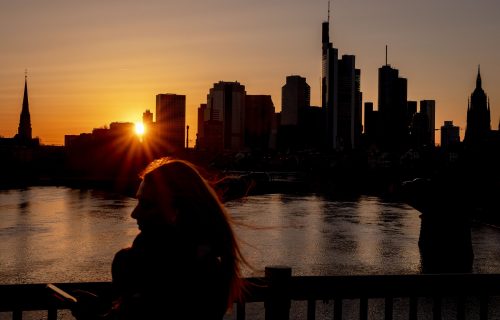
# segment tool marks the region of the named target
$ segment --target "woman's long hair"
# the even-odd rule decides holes
[[[241,275],[240,264],[247,264],[241,252],[232,228],[230,218],[214,191],[193,165],[185,161],[162,158],[151,162],[141,175],[144,181],[154,186],[159,197],[166,196],[171,196],[174,203],[174,207],[178,210],[176,223],[186,236],[196,240],[203,241],[211,246],[215,254],[220,257],[223,278],[227,291],[227,307],[231,307],[232,303],[241,299],[244,285]]]

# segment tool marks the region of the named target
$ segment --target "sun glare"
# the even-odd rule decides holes
[[[135,124],[135,133],[140,136],[142,136],[145,132],[145,128],[143,124],[144,123],[138,122],[136,123]]]

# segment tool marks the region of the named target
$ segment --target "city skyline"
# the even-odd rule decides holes
[[[117,121],[140,122],[145,109],[154,110],[156,94],[165,92],[186,95],[186,124],[190,126],[190,146],[194,145],[197,129],[197,109],[201,103],[206,103],[206,96],[213,83],[220,81],[238,81],[252,94],[271,95],[277,112],[281,110],[281,89],[289,75],[304,76],[311,87],[311,105],[320,106],[321,48],[321,23],[327,19],[327,1],[311,3],[300,1],[256,1],[249,3],[217,0],[209,3],[193,1],[188,4],[151,1],[145,3],[121,2],[70,4],[61,1],[12,3],[1,1],[0,23],[3,58],[0,63],[0,136],[11,137],[17,132],[24,88],[24,69],[28,68],[28,83],[33,137],[38,136],[44,144],[63,144],[65,134],[78,134]],[[385,0],[374,4],[367,1],[345,1],[332,2],[330,35],[333,46],[339,49],[339,55],[347,54],[356,55],[356,67],[361,69],[361,87],[363,102],[373,102],[377,107],[378,69],[385,64],[385,44],[389,46],[389,63],[408,79],[408,100],[436,100],[436,129],[449,119],[461,128],[460,136],[464,137],[468,98],[475,86],[477,68],[480,63],[483,86],[491,101],[491,129],[497,129],[500,113],[500,67],[497,63],[500,45],[493,40],[500,30],[500,23],[495,16],[500,4],[490,0],[472,2],[447,0],[438,3],[423,1],[416,3]],[[225,10],[215,10],[223,4]]]

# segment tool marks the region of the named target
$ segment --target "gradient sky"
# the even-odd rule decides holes
[[[65,134],[77,134],[118,121],[140,121],[146,109],[155,110],[155,95],[159,93],[174,93],[187,95],[187,120],[193,147],[196,128],[196,111],[200,103],[204,103],[209,89],[219,80],[238,81],[244,85],[248,94],[271,94],[277,111],[281,110],[281,89],[287,75],[296,74],[306,77],[311,87],[311,104],[320,105],[319,83],[321,74],[321,24],[327,17],[327,0],[209,0],[163,1],[100,0],[80,1],[0,0],[0,136],[12,137],[17,131],[22,102],[24,70],[28,68],[28,84],[33,135],[40,137],[43,144],[63,144]],[[440,127],[445,119],[465,129],[467,100],[474,88],[478,64],[480,64],[484,88],[491,101],[492,128],[497,130],[500,116],[500,0],[376,0],[337,0],[332,3],[331,40],[340,53],[356,55],[356,64],[361,70],[361,88],[365,101],[377,103],[378,69],[385,62],[385,45],[389,45],[389,64],[400,70],[401,76],[408,78],[408,100],[436,99],[436,127]]]

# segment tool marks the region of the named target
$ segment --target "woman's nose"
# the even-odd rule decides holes
[[[131,216],[133,219],[137,219],[138,215],[138,214],[139,209],[137,205],[132,211]]]

